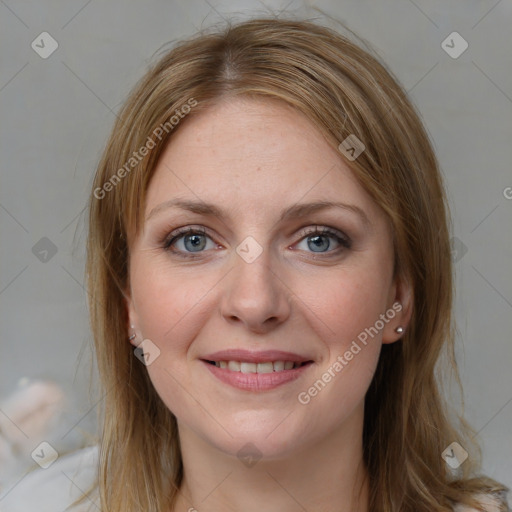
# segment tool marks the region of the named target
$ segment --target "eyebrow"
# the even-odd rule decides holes
[[[367,215],[362,209],[355,205],[340,202],[326,201],[319,201],[308,203],[300,203],[293,205],[282,212],[280,218],[280,222],[286,221],[290,219],[304,217],[326,209],[339,208],[353,212],[358,216],[366,227],[370,227],[372,225]],[[227,217],[223,210],[213,204],[201,201],[197,201],[175,198],[160,204],[153,208],[146,218],[146,221],[163,211],[172,208],[178,208],[198,214],[208,216],[217,217],[222,220]]]

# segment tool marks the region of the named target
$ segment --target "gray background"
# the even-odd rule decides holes
[[[345,24],[370,43],[403,84],[420,111],[434,143],[446,181],[452,214],[457,278],[456,316],[458,324],[457,350],[465,394],[467,418],[478,433],[483,447],[485,472],[512,487],[512,381],[511,364],[512,290],[511,256],[512,178],[512,74],[511,49],[512,3],[508,0],[425,1],[417,0],[353,0],[304,2],[195,0],[190,2],[164,1],[28,1],[0,0],[1,68],[0,91],[1,124],[0,247],[0,306],[1,318],[0,401],[15,390],[20,377],[53,380],[63,387],[67,397],[65,413],[50,437],[53,445],[61,452],[88,443],[95,432],[96,412],[102,399],[88,382],[94,373],[83,281],[86,204],[94,171],[117,110],[158,49],[170,41],[192,34],[198,29],[235,15],[238,19],[285,10],[298,16],[319,17],[316,6]],[[45,30],[60,44],[51,56],[43,60],[30,45]],[[458,58],[449,57],[440,44],[455,30],[470,44]],[[45,236],[56,246],[58,252],[44,263],[31,249]],[[42,439],[28,439],[35,447]],[[319,19],[336,29],[336,23]]]

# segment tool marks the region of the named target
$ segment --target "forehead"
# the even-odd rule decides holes
[[[359,205],[370,216],[379,216],[379,209],[357,180],[338,152],[324,138],[316,126],[297,110],[281,101],[264,99],[232,98],[218,103],[190,119],[176,132],[160,159],[149,187],[146,202],[146,214],[159,204],[176,197],[217,204],[238,214],[245,212],[265,214],[279,213],[283,207],[302,201],[342,201]]]

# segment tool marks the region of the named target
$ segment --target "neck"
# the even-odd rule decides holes
[[[180,424],[180,439],[183,457],[184,478],[173,512],[204,512],[231,511],[258,512],[262,510],[273,512],[321,511],[326,512],[368,512],[368,482],[362,454],[362,411],[352,416],[340,429],[314,443],[298,448],[282,458],[267,459],[263,458],[256,462],[244,464],[237,457],[221,451]]]

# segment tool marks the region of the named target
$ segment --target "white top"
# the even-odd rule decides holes
[[[100,508],[98,495],[93,495],[93,501],[87,498],[78,506],[67,509],[74,501],[82,496],[93,484],[97,475],[98,447],[93,446],[65,455],[61,455],[50,465],[46,469],[38,468],[30,472],[7,483],[0,491],[0,512],[65,512],[98,512]]]
[[[37,469],[16,480],[9,482],[0,492],[0,512],[100,512],[99,499],[96,493],[77,506],[68,509],[74,501],[82,496],[93,485],[97,473],[98,455],[98,447],[94,446],[79,450],[70,454],[61,456],[46,469]],[[490,496],[481,496],[482,504],[487,506],[486,511],[491,512],[501,512],[499,500]],[[460,505],[456,505],[453,512],[477,512],[476,509],[470,508]]]

